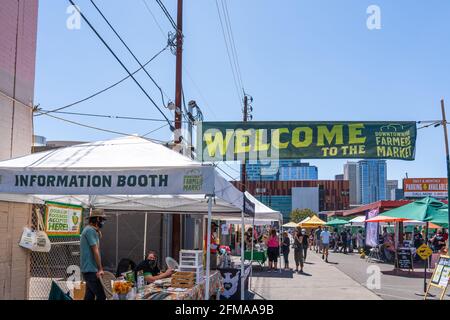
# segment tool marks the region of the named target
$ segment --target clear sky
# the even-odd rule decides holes
[[[304,121],[327,120],[434,120],[440,118],[440,98],[446,98],[450,117],[450,18],[450,2],[443,0],[279,0],[227,0],[244,86],[254,98],[254,120],[293,120]],[[85,97],[121,79],[126,73],[83,21],[80,30],[69,30],[66,26],[68,1],[40,0],[35,100],[44,109],[52,109]],[[217,13],[215,0],[186,0],[184,7],[184,89],[187,101],[196,99],[207,120],[238,120],[242,117]],[[145,62],[166,45],[166,39],[141,0],[96,0],[97,4],[140,59]],[[418,130],[416,161],[388,161],[388,179],[402,179],[407,171],[410,177],[446,177],[443,132],[442,127]],[[106,93],[64,111],[158,118],[162,117],[130,79]],[[80,127],[43,116],[35,118],[35,133],[51,140],[78,140],[85,141],[111,138],[117,135]],[[58,116],[102,128],[128,133],[143,134],[159,127],[164,123],[93,118],[58,114]],[[132,71],[139,67],[107,27],[88,0],[75,0],[81,9]],[[175,75],[175,56],[168,50],[149,65],[148,69],[169,97],[174,99]],[[319,167],[319,179],[333,179],[335,174],[342,173],[344,160],[308,160]],[[381,10],[381,30],[369,30],[366,25],[368,5],[377,4]],[[146,0],[165,34],[172,29],[170,24],[154,0]],[[137,77],[156,101],[161,104],[158,91],[142,71]],[[153,138],[169,141],[172,132],[166,127],[151,134]],[[163,0],[172,16],[176,17],[176,0]],[[166,109],[167,117],[174,118]]]

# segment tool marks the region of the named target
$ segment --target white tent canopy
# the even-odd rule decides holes
[[[364,226],[365,224],[365,216],[358,216],[348,221],[348,223],[349,223],[354,226]]]
[[[48,200],[81,205],[85,207],[93,207],[122,210],[141,210],[159,212],[184,213],[207,213],[207,208],[205,195],[216,195],[213,212],[228,213],[240,213],[243,201],[243,194],[215,171],[213,166],[194,161],[161,145],[136,136],[128,137],[89,143],[34,154],[0,162],[0,175],[2,179],[0,186],[0,200],[33,203],[42,203]]]
[[[81,205],[87,208],[93,207],[106,209],[142,211],[164,213],[185,213],[208,214],[208,223],[207,234],[211,234],[211,222],[212,214],[223,215],[243,216],[242,210],[244,201],[243,193],[217,173],[213,165],[201,163],[190,159],[161,145],[137,136],[128,136],[120,138],[77,145],[29,155],[0,162],[0,201],[9,201],[31,203],[42,203],[48,200]],[[205,292],[205,298],[209,299],[209,276],[210,242],[207,241],[207,268]],[[269,218],[275,213],[269,211],[253,197],[248,197],[255,205],[255,212],[265,213]]]

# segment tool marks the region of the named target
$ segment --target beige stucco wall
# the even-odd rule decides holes
[[[33,101],[34,91],[37,28],[38,0],[1,0],[0,17],[0,91],[5,95],[20,101],[21,103],[16,102],[2,95],[0,97],[0,160],[18,157],[31,153],[32,139],[33,135],[31,106]],[[28,295],[28,282],[30,265],[29,252],[19,247],[18,242],[24,226],[30,222],[31,206],[27,204],[0,202],[0,299],[26,299]]]
[[[23,230],[23,226],[29,225],[30,219],[31,205],[27,204],[7,202],[0,202],[0,299],[26,299],[28,296],[28,288],[30,269],[30,259],[28,251],[18,246],[19,241]]]

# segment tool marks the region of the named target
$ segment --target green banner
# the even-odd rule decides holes
[[[279,159],[324,159],[328,158],[387,159],[414,160],[415,155],[416,127],[416,122],[282,122],[255,122],[203,122],[199,124],[197,138],[197,159],[201,161],[221,161]]]

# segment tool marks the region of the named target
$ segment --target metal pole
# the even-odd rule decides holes
[[[118,240],[119,234],[119,215],[120,214],[116,213],[116,245],[115,251],[116,261],[116,269],[118,265],[118,255],[119,239]]]
[[[245,226],[244,219],[244,212],[242,209],[241,214],[241,229],[242,227],[241,234],[241,300],[245,300],[245,284],[244,269],[245,271],[244,264],[244,230]],[[244,205],[245,203],[245,199],[244,200]],[[245,197],[245,193],[244,196]]]
[[[143,257],[144,261],[146,259],[147,243],[147,226],[148,212],[145,212],[144,221],[144,238],[143,253]]]
[[[449,148],[448,137],[447,124],[445,111],[444,100],[443,98],[441,101],[442,122],[443,129],[444,131],[445,145],[446,155],[447,175],[447,184],[450,180],[450,161]],[[448,188],[447,200],[449,201],[450,199],[450,189]],[[448,221],[450,227],[450,210],[448,210]],[[449,240],[447,240],[447,247],[448,251],[450,249]]]
[[[427,288],[427,281],[426,277],[428,266],[428,259],[425,259],[424,274],[424,294],[426,294]],[[429,224],[427,221],[426,226],[426,234],[425,232],[426,238],[426,242],[424,243],[428,244],[428,238]]]
[[[206,256],[206,273],[205,294],[205,300],[209,300],[209,295],[210,273],[210,267],[211,251],[210,253],[211,247],[211,230],[212,208],[212,196],[208,196],[208,215],[207,224],[206,251],[207,249]]]

